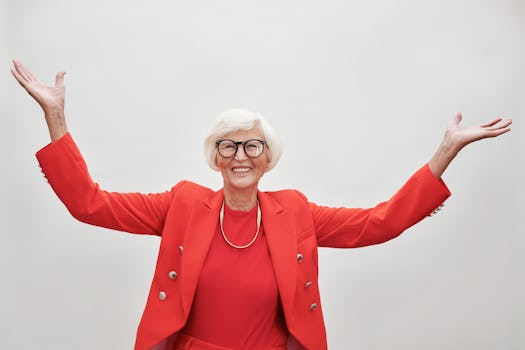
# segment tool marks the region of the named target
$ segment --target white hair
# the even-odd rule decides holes
[[[268,122],[260,114],[244,109],[236,108],[226,110],[219,115],[215,124],[205,139],[205,155],[209,166],[214,170],[218,171],[219,169],[216,163],[217,152],[216,149],[216,142],[228,134],[240,130],[248,130],[257,127],[262,133],[266,143],[266,152],[268,152],[268,157],[269,163],[266,171],[271,170],[276,164],[280,158],[283,150],[282,143],[277,134]]]

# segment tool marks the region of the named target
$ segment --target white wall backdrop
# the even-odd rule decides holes
[[[439,143],[448,120],[462,110],[465,124],[481,123],[500,115],[514,118],[513,131],[497,140],[488,140],[466,148],[443,176],[453,194],[440,214],[425,220],[397,239],[378,246],[349,250],[320,249],[320,282],[330,350],[433,349],[525,350],[525,226],[519,215],[525,211],[524,167],[525,59],[525,3],[519,0],[281,1],[153,1],[0,0],[1,139],[0,330],[0,349],[132,349],[135,332],[145,301],[156,258],[159,239],[116,232],[79,223],[70,216],[40,174],[34,153],[50,141],[40,109],[9,75],[10,60],[17,57],[49,84],[59,69],[66,69],[68,126],[91,168],[92,175],[106,190],[158,192],[185,178],[219,189],[221,177],[206,167],[202,149],[203,139],[215,116],[228,107],[245,107],[263,113],[281,134],[286,146],[282,162],[262,180],[262,189],[297,188],[319,204],[368,207],[388,198],[419,167],[429,160]]]

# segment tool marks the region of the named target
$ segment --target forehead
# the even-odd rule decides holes
[[[233,132],[231,132],[223,136],[222,139],[230,139],[236,141],[243,141],[251,139],[264,139],[264,136],[260,129],[255,127],[247,130],[237,130]]]

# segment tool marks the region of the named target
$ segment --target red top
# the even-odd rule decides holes
[[[249,349],[254,350],[285,345],[288,335],[271,260],[263,227],[261,222],[260,234],[252,246],[244,249],[232,248],[223,238],[218,224],[212,243],[201,272],[194,300],[188,320],[183,332],[189,335],[214,344],[239,350]],[[257,206],[247,212],[232,210],[225,205],[223,227],[227,238],[235,245],[244,245],[251,241],[257,229]]]

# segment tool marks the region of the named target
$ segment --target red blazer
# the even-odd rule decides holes
[[[192,182],[182,181],[164,193],[151,194],[106,192],[93,182],[80,152],[69,133],[37,152],[38,161],[52,188],[73,216],[82,222],[128,232],[162,236],[156,268],[146,306],[137,333],[135,350],[157,349],[170,350],[178,331],[185,325],[191,308],[200,272],[217,225],[223,194],[222,190],[216,192]],[[310,203],[300,192],[292,190],[258,193],[264,226],[287,326],[290,333],[288,349],[327,350],[326,336],[318,285],[317,247],[350,248],[382,243],[399,235],[407,228],[439,209],[440,204],[451,194],[442,180],[434,177],[426,164],[416,172],[391,199],[372,208],[330,208]]]

